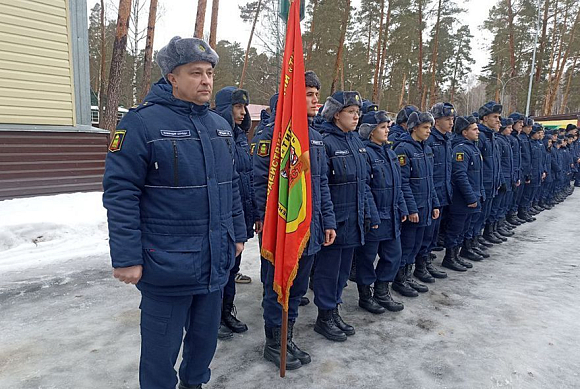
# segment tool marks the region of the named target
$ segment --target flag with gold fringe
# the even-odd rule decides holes
[[[308,124],[306,102],[305,73],[299,11],[300,0],[294,0],[291,5],[287,25],[286,40],[279,97],[272,140],[268,182],[268,192],[262,239],[261,254],[274,265],[274,289],[278,295],[278,302],[282,305],[284,312],[288,311],[289,290],[297,274],[299,260],[310,237],[310,225],[312,208]]]

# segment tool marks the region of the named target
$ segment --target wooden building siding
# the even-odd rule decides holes
[[[95,191],[102,190],[102,180],[108,143],[108,134],[104,133],[8,131],[0,131],[0,163],[2,167],[0,171],[0,200],[17,197],[84,191]]]
[[[75,126],[76,122],[70,26],[68,0],[0,0],[0,65],[0,124]]]

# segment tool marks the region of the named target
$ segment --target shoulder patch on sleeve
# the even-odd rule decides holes
[[[407,162],[406,155],[402,154],[397,156],[400,166],[406,166]]]
[[[112,152],[116,152],[121,150],[122,144],[125,138],[126,134],[126,130],[116,130],[114,134],[111,142],[109,146],[109,151]]]
[[[258,142],[258,146],[257,155],[261,157],[265,157],[270,155],[271,140],[262,140]]]
[[[456,155],[456,161],[461,162],[465,161],[464,160],[464,153],[462,152],[457,152]]]

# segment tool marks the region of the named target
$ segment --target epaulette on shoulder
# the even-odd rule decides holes
[[[265,125],[265,127],[270,127],[274,126],[275,122],[273,121]]]
[[[150,102],[146,101],[141,104],[130,109],[133,111],[137,112],[145,108],[155,105],[155,103]]]

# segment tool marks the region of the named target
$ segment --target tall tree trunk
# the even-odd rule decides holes
[[[336,85],[340,76],[339,72],[342,65],[343,59],[344,46],[346,34],[350,12],[350,8],[351,0],[345,0],[345,9],[342,17],[341,30],[341,34],[338,47],[336,60],[333,75],[333,80],[331,86],[331,95],[336,91]]]
[[[500,95],[502,86],[501,83],[501,79],[502,73],[501,69],[503,68],[503,60],[500,60],[498,56],[497,64],[498,66],[497,73],[496,86],[495,101],[497,102],[501,102],[502,104],[504,103],[500,101]]]
[[[316,10],[319,0],[313,0],[312,3],[312,18],[310,26],[310,40],[307,46],[306,62],[308,62],[311,58],[313,49],[314,39],[315,24],[314,24],[316,12]],[[261,0],[258,2],[261,3]]]
[[[435,28],[434,45],[432,53],[431,66],[431,80],[430,101],[429,106],[435,105],[436,93],[436,77],[438,54],[438,39],[440,28],[440,20],[442,7],[441,6],[443,1],[439,0],[438,6],[437,19]]]
[[[255,14],[250,35],[245,55],[243,68],[241,77],[240,79],[239,88],[242,88],[245,77],[246,72],[248,63],[248,58],[254,33],[258,18],[261,8],[262,0],[259,0],[257,5]]]
[[[391,10],[392,0],[388,0],[387,12],[386,21],[384,28],[384,33],[385,35],[383,39],[381,58],[380,62],[379,85],[379,92],[376,101],[377,104],[380,104],[381,96],[381,90],[383,85],[383,81],[385,73],[385,65],[387,50],[388,33],[388,29],[390,25]]]
[[[105,27],[105,13],[104,0],[101,0],[100,27],[100,36],[101,40],[100,44],[101,48],[100,76],[99,97],[99,127],[103,128],[104,110],[105,91],[106,63],[106,50]]]
[[[219,0],[213,0],[212,5],[212,10],[210,30],[210,34],[209,43],[211,47],[215,49],[216,45],[217,35],[218,15],[219,9]]]
[[[372,28],[372,15],[369,15],[370,20],[371,19],[368,24],[369,25],[367,39],[367,45],[366,62],[369,63],[371,62],[371,57],[370,59],[371,53],[371,48]]]
[[[133,61],[132,66],[132,79],[131,83],[132,87],[132,105],[136,105],[137,101],[137,77],[138,53],[139,31],[140,2],[142,0],[134,0],[132,8],[133,22],[133,38],[132,57]]]
[[[203,36],[205,19],[207,3],[207,0],[198,0],[195,28],[194,37],[197,37],[203,39]]]
[[[406,83],[407,75],[408,74],[404,73],[402,82],[401,91],[399,99],[398,107],[399,109],[402,108],[403,104]]]
[[[543,20],[542,23],[542,34],[540,40],[540,44],[538,56],[537,61],[537,67],[536,69],[535,80],[537,84],[540,80],[542,72],[544,53],[546,44],[548,17],[549,8],[550,0],[545,0]],[[556,1],[556,9],[557,7],[557,0]]]
[[[514,28],[514,14],[512,6],[512,0],[507,0],[508,12],[508,21],[509,39],[510,61],[510,67],[511,71],[510,73],[510,77],[514,77],[516,74],[515,53],[515,49],[514,36],[515,35]]]
[[[380,67],[382,59],[382,50],[381,52],[382,45],[384,21],[384,0],[381,0],[380,5],[381,8],[380,19],[379,35],[377,45],[377,60],[375,66],[373,89],[372,99],[375,103],[378,99],[379,89],[379,75]]]
[[[418,60],[418,91],[420,98],[422,98],[423,86],[423,79],[422,81],[423,75],[422,71],[423,63],[423,40],[422,36],[423,30],[423,23],[422,0],[418,0],[418,37],[419,41]],[[420,109],[423,110],[424,106],[423,101],[421,101]]]
[[[125,59],[125,54],[127,43],[127,36],[129,24],[131,5],[131,0],[119,0],[118,15],[116,30],[116,34],[114,43],[107,91],[107,102],[103,120],[103,128],[109,130],[112,136],[116,126],[117,118],[117,113],[119,98],[119,93],[121,81],[121,75]]]
[[[451,104],[454,104],[455,95],[455,91],[457,79],[456,80],[458,70],[460,63],[461,62],[459,57],[463,43],[463,36],[462,36],[457,47],[457,51],[455,54],[455,63],[454,67],[453,76],[451,80],[451,85],[450,100]]]
[[[554,88],[556,76],[558,72],[559,64],[561,59],[563,43],[564,39],[564,32],[567,24],[568,14],[568,0],[565,3],[565,8],[564,21],[560,29],[560,33],[558,37],[559,43],[557,46],[554,38],[553,42],[552,40],[553,49],[549,72],[548,73],[548,83],[546,89],[544,105],[544,115],[549,115],[549,108],[551,97],[553,90],[558,88]],[[554,24],[554,30],[553,34],[555,37],[556,31],[556,18]],[[554,64],[556,62],[556,68],[553,75],[552,72]],[[555,55],[556,50],[559,52]]]
[[[577,53],[574,59],[573,65],[569,68],[569,75],[566,88],[563,99],[561,110],[560,114],[564,114],[568,104],[569,94],[570,92],[572,79],[575,72],[575,67],[576,69],[577,62],[580,56],[580,53]]]
[[[572,47],[574,42],[575,32],[578,24],[580,20],[580,7],[577,12],[575,20],[572,26],[572,29],[570,33],[569,40],[568,44],[559,68],[559,70],[557,66],[556,78],[554,82],[554,86],[548,100],[547,111],[549,115],[552,110],[555,99],[565,67],[567,61]]]
[[[148,18],[148,22],[146,42],[143,67],[143,78],[140,90],[139,100],[143,101],[151,85],[151,76],[152,66],[153,48],[157,11],[158,0],[150,0],[150,6]]]

